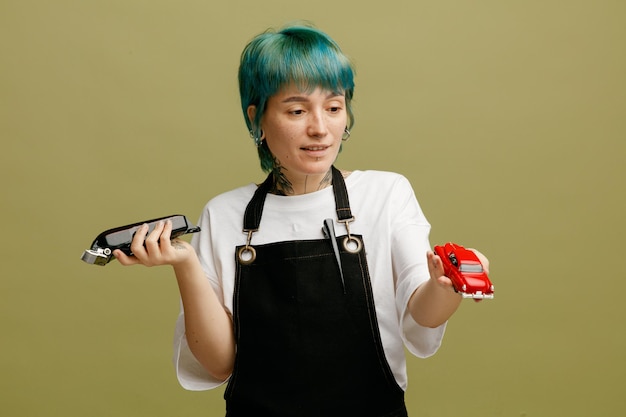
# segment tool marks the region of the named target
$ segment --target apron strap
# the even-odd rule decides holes
[[[273,185],[273,175],[271,172],[266,179],[257,189],[245,210],[243,232],[254,232],[258,230],[262,215],[264,204],[266,197]],[[331,165],[332,177],[332,183],[336,206],[336,211],[339,222],[351,221],[353,218],[350,207],[347,190],[343,176],[339,170]]]
[[[347,190],[343,176],[339,170],[333,166],[331,167],[332,173],[332,182],[336,206],[336,210],[339,221],[353,220],[353,218],[350,207]]]
[[[243,232],[253,232],[258,230],[260,223],[265,200],[273,184],[273,175],[271,172],[264,182],[258,187],[246,208],[244,216],[244,225]]]

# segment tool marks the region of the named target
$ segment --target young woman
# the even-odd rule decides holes
[[[116,251],[115,255],[122,264],[173,265],[183,304],[175,334],[175,364],[180,383],[189,390],[210,389],[228,381],[225,396],[228,416],[407,416],[403,395],[407,382],[404,348],[421,358],[434,354],[440,345],[446,323],[462,301],[444,275],[442,262],[430,249],[428,238],[430,227],[406,178],[396,173],[373,171],[341,171],[333,166],[354,122],[350,104],[354,93],[353,68],[336,43],[326,34],[312,27],[297,26],[260,34],[246,46],[241,57],[239,80],[243,113],[258,150],[263,170],[270,174],[261,185],[250,184],[215,197],[206,206],[199,221],[202,231],[193,237],[191,245],[177,239],[170,241],[171,224],[161,224],[148,235],[146,226],[138,232],[132,244],[133,258]]]

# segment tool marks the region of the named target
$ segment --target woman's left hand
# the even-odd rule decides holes
[[[430,250],[427,254],[428,267],[431,279],[436,282],[440,287],[448,289],[454,290],[452,282],[445,274],[444,270],[443,263],[440,257],[431,251]],[[479,251],[472,248],[467,248],[475,253],[482,265],[485,272],[489,275],[489,261],[487,257]],[[476,299],[475,301],[480,301],[480,299]]]

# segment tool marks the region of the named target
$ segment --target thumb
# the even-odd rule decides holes
[[[428,267],[431,278],[436,279],[440,277],[445,275],[443,263],[440,257],[430,250],[427,254]]]
[[[112,252],[115,257],[120,263],[121,264],[125,266],[134,265],[140,262],[134,256],[130,256],[126,255],[123,251],[117,249]]]

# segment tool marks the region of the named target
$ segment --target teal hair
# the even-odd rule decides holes
[[[348,129],[352,128],[354,121],[351,103],[354,92],[354,71],[353,67],[336,42],[323,32],[315,28],[303,25],[287,27],[277,32],[269,30],[257,36],[242,51],[238,77],[242,110],[248,128],[257,145],[262,169],[267,172],[271,171],[274,165],[273,158],[265,143],[260,143],[261,133],[260,124],[268,99],[286,85],[293,83],[304,91],[313,91],[317,86],[329,91],[344,93],[348,118]],[[247,110],[250,105],[257,106],[254,120],[250,121],[247,115]]]

